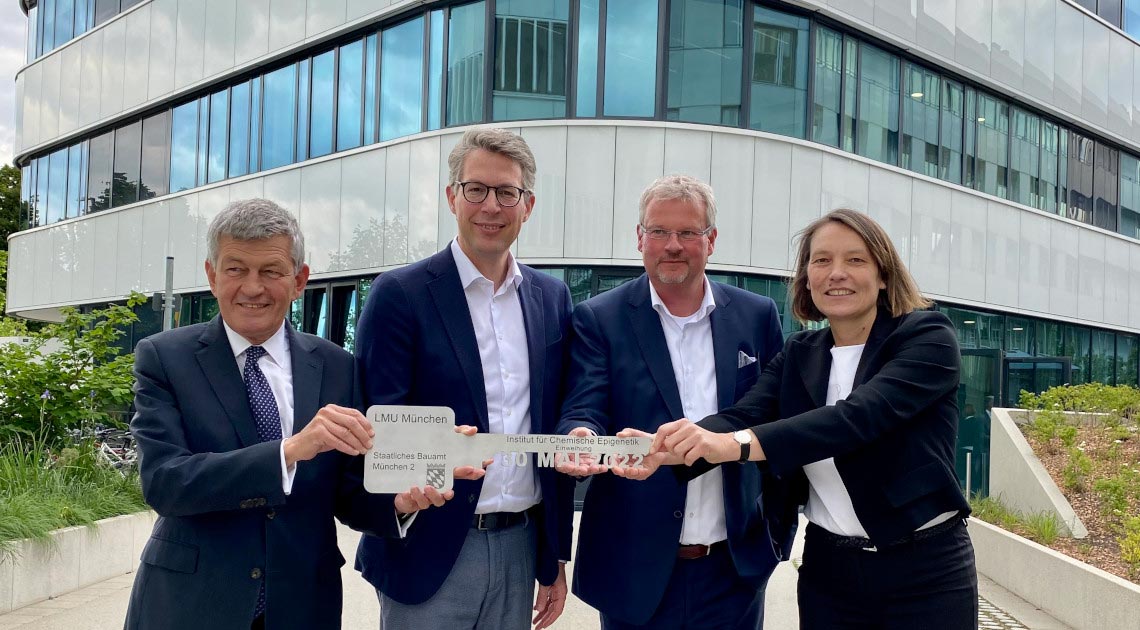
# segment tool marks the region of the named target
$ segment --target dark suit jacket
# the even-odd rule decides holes
[[[601,435],[611,435],[628,426],[653,433],[662,424],[685,416],[658,311],[652,309],[648,276],[644,276],[576,306],[573,318],[574,332],[569,389],[558,430],[564,434],[576,427],[586,427]],[[686,483],[671,475],[655,475],[645,481],[629,481],[609,474],[592,477],[580,523],[578,553],[575,565],[574,593],[606,615],[631,624],[645,624],[661,601],[675,563],[687,493]],[[718,405],[727,408],[754,384],[762,366],[777,353],[783,341],[777,311],[771,299],[718,283],[711,283],[716,308],[711,313]],[[723,467],[724,499],[729,545],[738,574],[761,587],[785,551],[773,542],[758,505],[761,492],[760,472],[755,465],[728,464]],[[739,352],[757,360],[739,368]]]
[[[279,441],[259,442],[241,375],[220,318],[210,322],[176,329],[141,340],[135,351],[136,409],[131,428],[140,448],[142,492],[159,517],[142,555],[125,624],[127,629],[249,629],[263,576],[266,587],[266,627],[272,629],[340,628],[341,603],[340,568],[345,561],[337,549],[334,515],[356,528],[395,536],[395,518],[389,500],[386,514],[377,495],[367,495],[361,485],[363,459],[331,451],[297,464],[291,495],[285,496],[282,487]],[[360,406],[352,356],[332,343],[288,328],[294,396],[294,433],[300,432],[325,403]]]
[[[850,396],[833,406],[825,406],[833,340],[830,329],[802,332],[791,337],[780,354],[765,369],[757,383],[736,406],[701,421],[700,425],[715,431],[731,431],[752,426],[767,457],[767,465],[774,474],[796,478],[794,503],[806,502],[807,484],[801,468],[806,464],[832,457],[849,493],[857,516],[876,546],[898,540],[940,514],[951,510],[970,511],[953,471],[958,418],[956,396],[959,379],[960,354],[955,331],[945,314],[921,310],[895,318],[880,308],[861,357]]]
[[[437,405],[451,407],[459,424],[477,425],[479,432],[488,432],[486,392],[477,341],[455,261],[449,247],[431,257],[379,276],[372,286],[358,324],[356,349],[367,404]],[[355,564],[366,579],[387,596],[406,604],[420,604],[435,594],[453,567],[471,524],[483,481],[455,480],[455,497],[442,507],[420,511],[404,540],[363,536]],[[571,299],[565,283],[520,264],[523,278],[519,291],[529,351],[531,433],[553,433],[562,396],[563,371],[567,353]],[[540,584],[551,585],[557,577],[559,559],[569,560],[572,525],[572,479],[547,468],[537,470],[543,499],[540,512],[536,574]]]

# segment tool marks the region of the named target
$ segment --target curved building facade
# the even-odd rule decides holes
[[[964,351],[963,409],[1016,400],[1017,392],[1066,381],[1140,384],[1140,47],[1128,32],[1140,31],[1138,0],[482,0],[478,2],[357,0],[19,0],[29,15],[28,64],[17,75],[17,163],[24,170],[23,230],[10,237],[9,313],[51,320],[61,307],[96,305],[163,288],[165,256],[175,257],[174,290],[185,297],[180,322],[199,321],[215,312],[204,275],[205,225],[230,199],[267,196],[297,213],[308,240],[313,281],[293,313],[298,326],[351,346],[355,314],[372,277],[441,249],[456,232],[444,198],[446,156],[467,125],[492,123],[520,131],[538,159],[537,206],[516,247],[519,259],[565,279],[580,300],[640,273],[634,229],[639,191],[656,176],[681,171],[711,182],[720,200],[719,236],[709,269],[716,279],[770,295],[783,307],[795,232],[826,210],[842,206],[868,211],[887,228],[923,290],[956,322]],[[158,327],[146,312],[135,338]]]

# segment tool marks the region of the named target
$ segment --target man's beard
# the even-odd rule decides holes
[[[668,259],[660,261],[655,274],[658,280],[664,284],[682,284],[687,281],[690,276],[691,270],[687,260],[679,259]],[[683,270],[671,273],[666,272],[659,264],[668,262],[682,262],[687,264]]]

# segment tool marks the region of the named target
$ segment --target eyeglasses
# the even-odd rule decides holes
[[[471,203],[482,203],[487,197],[490,191],[494,189],[497,202],[503,207],[514,207],[520,202],[527,190],[513,186],[491,186],[475,181],[456,182],[461,188],[465,199]]]
[[[651,229],[639,224],[639,227],[648,238],[655,240],[668,240],[672,235],[676,235],[681,242],[692,242],[704,236],[708,236],[715,227],[711,226],[700,231],[685,230],[681,231],[677,231],[654,228]]]

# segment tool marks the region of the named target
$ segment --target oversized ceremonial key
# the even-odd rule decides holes
[[[499,434],[480,433],[468,437],[455,432],[454,411],[447,407],[376,405],[368,409],[367,416],[375,432],[372,449],[365,457],[364,488],[374,493],[400,493],[412,487],[432,486],[441,491],[453,488],[453,468],[466,465],[479,467],[484,460],[495,459],[494,465],[524,465],[531,461],[529,453],[536,453],[535,463],[540,466],[553,466],[556,454],[590,453],[608,465],[638,466],[652,444],[651,438],[581,437],[558,435]]]

